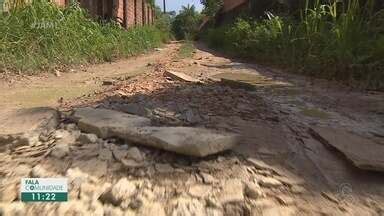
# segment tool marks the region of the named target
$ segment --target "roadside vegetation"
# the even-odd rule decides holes
[[[184,58],[191,58],[193,55],[194,50],[195,52],[195,47],[192,41],[185,41],[180,47],[178,53],[178,57],[183,59]]]
[[[324,4],[317,0],[312,4],[306,3],[303,9],[294,15],[285,13],[276,13],[266,12],[262,19],[247,15],[238,17],[234,22],[208,28],[202,35],[205,41],[211,46],[232,55],[249,58],[261,63],[276,65],[289,69],[294,72],[316,77],[325,78],[371,89],[384,89],[384,10],[373,9],[375,1],[371,0],[365,1],[352,0],[346,1],[328,1]]]
[[[75,3],[66,8],[62,9],[47,1],[43,0],[35,0],[30,4],[20,6],[13,9],[8,13],[0,13],[0,71],[16,71],[33,73],[40,70],[64,65],[91,63],[110,61],[116,58],[131,56],[145,51],[158,46],[168,39],[169,34],[158,28],[162,24],[157,24],[154,26],[148,26],[132,28],[127,31],[121,28],[118,24],[111,22],[98,22],[90,18],[88,14]]]
[[[186,5],[188,6],[183,6],[182,9],[178,15],[176,15],[172,21],[172,32],[174,35],[176,39],[180,40],[184,39],[189,40],[194,40],[197,34],[199,29],[199,25],[201,21],[201,14],[197,11],[196,10],[194,6]]]

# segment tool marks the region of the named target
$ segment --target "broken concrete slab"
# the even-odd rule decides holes
[[[108,138],[113,137],[115,133],[124,134],[125,131],[131,128],[141,127],[150,125],[150,119],[143,117],[106,109],[84,108],[76,109],[72,116],[78,123],[78,127],[83,131],[95,134],[101,138]]]
[[[51,131],[56,128],[59,122],[59,116],[58,111],[52,108],[46,107],[37,107],[35,108],[28,108],[15,110],[5,111],[0,113],[0,135],[11,135],[29,133],[40,133],[43,131]]]
[[[212,77],[214,79],[219,79],[223,85],[227,85],[234,88],[242,88],[248,90],[254,90],[256,86],[256,84],[260,83],[261,79],[261,76],[249,73],[219,73],[221,74],[217,74]]]
[[[181,81],[190,82],[201,82],[200,80],[192,77],[186,74],[179,72],[168,70],[166,71],[165,71],[164,75],[172,78],[173,79]]]
[[[134,141],[140,144],[175,152],[181,154],[199,157],[203,157],[230,149],[236,145],[238,140],[237,135],[230,133],[225,133],[203,128],[181,127],[145,127],[138,129],[138,132],[137,136],[120,137],[132,141]]]
[[[384,171],[384,146],[377,143],[369,139],[344,130],[340,129],[321,127],[312,127],[310,130],[311,135],[322,143],[330,146],[336,149],[346,156],[355,166],[361,169],[367,170],[378,171]]]
[[[203,128],[179,127],[149,127],[151,121],[146,118],[105,109],[82,108],[76,110],[73,115],[74,119],[77,119],[79,128],[84,131],[89,133],[93,133],[103,138],[108,138],[115,137],[140,144],[191,156],[202,157],[224,151],[233,147],[238,143],[238,136],[234,134],[221,132]]]

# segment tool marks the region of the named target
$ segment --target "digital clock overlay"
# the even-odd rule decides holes
[[[64,202],[68,201],[68,186],[66,178],[22,178],[21,181],[20,193],[21,201],[26,202]]]

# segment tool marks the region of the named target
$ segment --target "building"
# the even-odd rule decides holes
[[[145,0],[79,0],[80,6],[88,10],[92,17],[108,20],[114,20],[120,23],[123,27],[128,28],[134,26],[148,25],[154,23],[154,8]],[[55,0],[59,5],[63,6],[68,4],[68,0]]]
[[[91,16],[97,19],[110,20],[114,20],[121,24],[123,27],[128,28],[135,26],[148,25],[153,24],[155,17],[155,11],[153,7],[145,0],[78,0],[81,7],[86,9],[89,12]],[[71,0],[51,0],[58,5],[62,7],[68,6]],[[9,1],[13,0],[1,0],[4,11],[8,10]],[[31,0],[27,0],[27,2],[31,2]]]

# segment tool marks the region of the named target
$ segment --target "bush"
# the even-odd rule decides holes
[[[155,23],[155,27],[160,30],[163,34],[163,42],[168,42],[168,40],[172,38],[171,29],[171,16],[167,13],[162,13],[161,9],[159,7],[155,7],[156,18]]]
[[[182,39],[193,40],[197,33],[199,27],[200,19],[201,19],[200,14],[196,11],[194,6],[192,6],[188,5],[187,7],[183,7],[181,11],[174,19],[172,23],[172,31],[176,39],[180,40]]]
[[[231,24],[208,30],[202,37],[211,45],[233,54],[254,59],[271,64],[283,66],[295,71],[313,76],[344,81],[349,83],[367,86],[371,88],[384,89],[384,18],[384,11],[373,12],[369,9],[371,1],[364,5],[359,5],[358,0],[351,0],[348,5],[332,4],[321,5],[318,0],[313,8],[308,7],[300,12],[302,17],[298,20],[290,16],[284,17],[275,16],[269,12],[264,20],[240,19]]]
[[[31,72],[40,69],[65,64],[93,63],[106,61],[110,61],[114,58],[130,56],[157,46],[164,40],[164,33],[154,27],[149,26],[134,28],[127,31],[123,29],[115,23],[99,23],[94,21],[88,17],[87,13],[76,4],[72,4],[71,6],[64,9],[59,8],[55,5],[45,0],[35,0],[30,4],[14,10],[7,14],[0,15],[0,69],[8,69],[16,71],[27,71]]]

